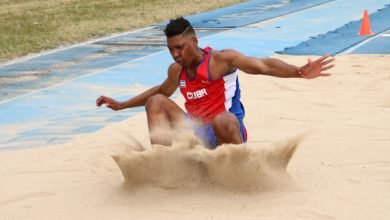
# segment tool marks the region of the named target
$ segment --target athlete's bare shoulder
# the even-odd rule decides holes
[[[236,58],[241,55],[241,53],[233,49],[222,49],[224,50],[216,51],[218,50],[213,51],[214,56],[212,57],[218,62],[225,62],[229,63]]]
[[[213,51],[213,53],[210,64],[211,64],[211,74],[220,74],[213,77],[214,78],[219,78],[232,72],[237,68],[233,65],[233,61],[239,56],[242,54],[237,51],[232,49],[223,49],[225,50],[217,51],[218,50]]]
[[[168,78],[173,82],[177,82],[178,84],[179,80],[180,74],[182,70],[182,66],[181,65],[176,63],[172,63],[168,68]]]

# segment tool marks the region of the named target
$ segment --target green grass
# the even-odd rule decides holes
[[[137,28],[146,27],[158,22],[165,21],[178,16],[182,16],[196,13],[244,1],[242,0],[195,0],[191,1],[179,0],[0,0],[0,61],[5,61],[29,54],[34,53],[64,45],[72,44],[94,38],[105,36],[110,34],[132,30]]]

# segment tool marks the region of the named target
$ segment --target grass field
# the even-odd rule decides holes
[[[94,38],[105,36],[114,33],[127,31],[143,27],[149,26],[154,23],[168,20],[178,16],[187,15],[244,1],[245,0],[210,0],[206,1],[202,0],[145,0],[0,0],[0,62],[2,62],[32,53],[34,53],[64,45],[72,44]]]

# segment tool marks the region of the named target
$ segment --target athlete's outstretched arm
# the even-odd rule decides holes
[[[261,74],[279,77],[292,77],[315,78],[321,76],[329,76],[330,74],[322,73],[329,69],[334,67],[334,58],[326,55],[314,61],[308,58],[308,63],[300,67],[286,63],[280,59],[272,58],[257,58],[246,56],[234,50],[225,50],[220,52],[222,59],[224,59],[231,65],[238,68],[243,71],[250,74]]]
[[[144,106],[149,97],[158,94],[163,94],[168,97],[169,97],[175,92],[178,87],[178,79],[180,71],[178,75],[178,68],[173,63],[168,70],[168,76],[166,80],[161,84],[153,87],[134,97],[122,102],[102,95],[96,101],[96,105],[100,107],[101,105],[106,104],[107,107],[113,110],[120,110],[133,107]]]

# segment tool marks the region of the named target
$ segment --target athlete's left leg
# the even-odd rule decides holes
[[[213,129],[214,127],[215,134],[218,140],[218,144],[230,143],[235,144],[239,144],[244,143],[244,140],[241,133],[240,128],[240,124],[235,115],[229,112],[223,112],[213,118],[212,123]]]

